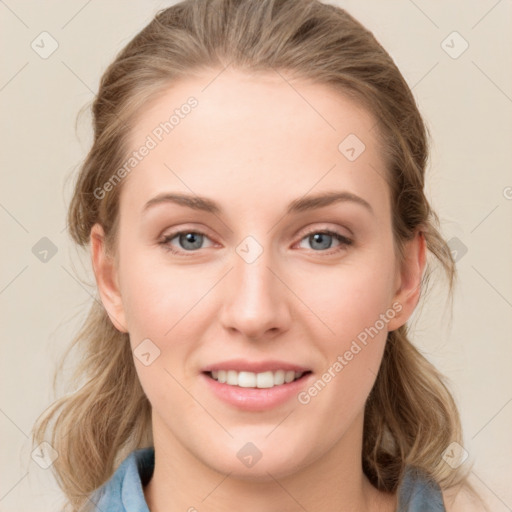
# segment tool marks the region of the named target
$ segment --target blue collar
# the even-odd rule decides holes
[[[150,481],[154,468],[154,447],[148,447],[131,452],[108,481],[93,494],[90,499],[96,506],[98,510],[106,512],[150,512],[144,497],[143,487]],[[398,489],[398,507],[396,512],[445,512],[441,491],[437,483],[430,478],[421,470],[408,465]]]

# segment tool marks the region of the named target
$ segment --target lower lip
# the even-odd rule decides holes
[[[294,381],[270,388],[247,388],[221,383],[202,372],[201,376],[205,381],[210,390],[218,397],[225,402],[242,410],[249,411],[264,411],[276,407],[285,403],[296,396],[305,386],[313,374],[309,373]]]

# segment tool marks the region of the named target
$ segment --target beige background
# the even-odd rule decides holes
[[[414,92],[433,137],[427,192],[440,216],[444,234],[458,250],[459,285],[455,297],[451,328],[441,291],[431,293],[434,300],[417,318],[415,337],[417,344],[447,376],[461,409],[468,462],[475,461],[470,480],[487,496],[492,512],[512,511],[512,379],[511,375],[512,281],[512,1],[347,0],[337,2],[367,26],[392,55]],[[74,173],[89,146],[92,136],[87,113],[75,134],[75,118],[81,106],[92,101],[101,74],[117,52],[147,23],[158,9],[172,2],[140,0],[121,1],[77,0],[43,2],[6,0],[0,3],[0,31],[4,48],[0,82],[0,103],[2,108],[0,215],[2,238],[0,289],[2,341],[0,408],[1,447],[0,512],[59,511],[62,497],[49,469],[42,469],[31,458],[30,432],[35,419],[53,400],[51,381],[56,361],[82,321],[95,290],[79,281],[94,283],[87,254],[79,256],[65,231],[65,214]],[[42,237],[49,238],[58,251],[44,263],[31,251]],[[45,30],[59,44],[55,52],[44,60],[30,45],[46,37],[45,48],[50,48],[50,36],[39,36]],[[456,59],[444,51],[459,52],[465,43],[451,32],[457,31],[470,46]]]

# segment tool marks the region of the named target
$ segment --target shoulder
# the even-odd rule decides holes
[[[102,510],[112,512],[125,512],[129,506],[131,510],[148,511],[143,490],[143,486],[150,478],[154,468],[154,449],[150,447],[132,451],[122,462],[108,481],[107,481],[89,497],[89,501],[95,505],[95,510]]]
[[[485,502],[483,493],[467,480],[443,490],[439,485],[430,475],[420,468],[412,466],[407,466],[398,489],[398,498],[399,510],[427,510],[423,507],[428,506],[428,510],[442,512],[491,512],[489,505]]]

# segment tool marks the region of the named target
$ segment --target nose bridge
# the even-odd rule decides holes
[[[256,338],[264,335],[267,331],[286,328],[286,324],[289,318],[284,286],[274,273],[279,273],[270,248],[265,248],[252,237],[247,237],[237,247],[233,259],[233,269],[229,274],[226,285],[228,289],[222,308],[221,320],[226,329],[235,329],[247,337]]]

